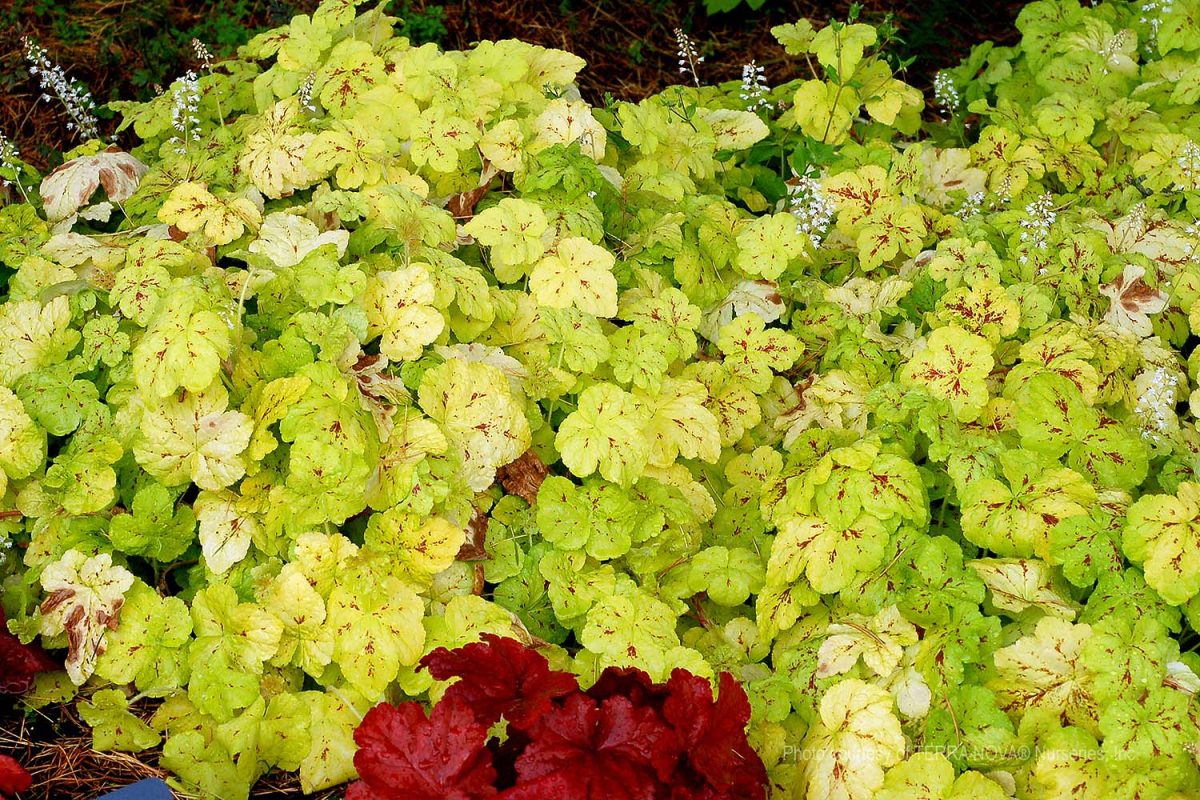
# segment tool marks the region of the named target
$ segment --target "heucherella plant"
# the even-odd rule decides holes
[[[1200,182],[1200,9],[1183,0],[1157,4],[1039,0],[1021,10],[1017,45],[983,45],[941,73],[937,115],[885,50],[891,32],[853,18],[821,26],[804,19],[772,30],[791,60],[792,80],[704,85],[702,73],[639,102],[588,103],[576,87],[581,58],[512,40],[447,52],[394,35],[396,19],[350,0],[329,0],[219,62],[200,61],[179,116],[173,91],[146,103],[113,103],[131,151],[90,138],[42,177],[9,152],[0,173],[29,194],[0,210],[0,599],[13,672],[37,699],[72,700],[99,748],[148,753],[192,796],[238,800],[269,770],[296,771],[306,793],[354,781],[356,796],[481,797],[599,796],[619,774],[646,792],[681,798],[1184,799],[1200,788],[1200,429]]]

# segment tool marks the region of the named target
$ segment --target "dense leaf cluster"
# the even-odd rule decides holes
[[[11,633],[65,654],[65,671],[35,678],[35,698],[78,697],[98,748],[137,751],[162,743],[162,764],[200,795],[239,799],[267,769],[297,770],[307,791],[352,780],[359,716],[380,701],[434,700],[447,684],[419,660],[491,633],[533,644],[588,688],[610,667],[639,668],[652,681],[733,673],[751,700],[749,735],[778,797],[1179,798],[1200,786],[1195,624],[1200,615],[1200,394],[1200,257],[1200,4],[1034,2],[1021,13],[1019,46],[982,46],[938,81],[939,122],[922,122],[925,99],[895,76],[870,25],[800,22],[775,29],[802,77],[747,102],[739,85],[674,87],[641,102],[589,106],[573,87],[580,58],[511,40],[460,52],[409,44],[382,11],[330,0],[200,76],[196,108],[172,115],[181,93],[117,107],[144,143],[128,155],[89,141],[51,175],[5,172],[32,200],[0,209],[0,259],[9,278],[0,313],[0,540],[16,542],[1,595]],[[438,741],[467,710],[453,703],[404,718]],[[600,724],[601,705],[559,708],[565,732]],[[130,698],[162,700],[149,724],[129,709]]]
[[[439,680],[460,679],[451,684],[427,716],[419,702],[375,706],[357,730],[355,763],[362,780],[349,788],[348,800],[374,800],[399,796],[420,800],[497,798],[503,800],[610,797],[667,798],[674,800],[724,800],[765,798],[766,772],[761,760],[748,744],[745,731],[751,712],[747,695],[730,673],[720,675],[720,696],[714,700],[709,681],[676,668],[667,682],[658,685],[639,669],[608,667],[585,693],[571,673],[551,669],[545,657],[513,639],[484,634],[484,642],[433,651],[420,662]]]

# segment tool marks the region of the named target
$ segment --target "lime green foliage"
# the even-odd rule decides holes
[[[351,779],[357,718],[378,700],[437,699],[443,687],[416,665],[424,653],[496,632],[533,642],[587,684],[607,666],[636,666],[661,681],[677,666],[708,677],[729,669],[745,684],[753,705],[750,738],[766,760],[778,798],[1185,798],[1198,787],[1195,625],[1200,616],[1199,356],[1200,27],[1197,3],[1177,0],[1168,9],[1044,0],[1024,8],[1016,47],[982,46],[941,80],[958,93],[948,121],[921,122],[925,99],[895,76],[879,49],[890,34],[857,22],[777,27],[798,76],[747,109],[739,84],[672,88],[640,102],[591,107],[574,88],[581,58],[508,40],[453,53],[406,41],[383,11],[330,0],[200,77],[199,135],[180,153],[169,126],[171,97],[114,107],[139,137],[138,168],[94,141],[67,155],[78,169],[133,170],[125,199],[63,197],[61,178],[0,213],[8,292],[0,306],[0,540],[21,546],[3,565],[3,606],[13,632],[61,650],[98,748],[162,748],[162,764],[196,794],[241,799],[267,769],[295,770],[309,792]],[[149,724],[135,724],[145,697],[162,700]],[[76,210],[49,222],[44,208]]]

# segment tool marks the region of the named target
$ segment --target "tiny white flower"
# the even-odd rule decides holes
[[[1179,377],[1164,366],[1159,365],[1152,370],[1144,370],[1135,378],[1135,386],[1139,393],[1139,398],[1133,413],[1141,422],[1141,434],[1144,438],[1157,444],[1163,441],[1163,434],[1167,434],[1177,421],[1175,406],[1178,401]]]
[[[935,77],[934,84],[934,93],[935,101],[947,115],[953,115],[961,103],[961,97],[952,77],[944,71],[939,71]]]
[[[1176,160],[1179,170],[1187,184],[1186,188],[1190,188],[1200,182],[1200,146],[1193,141],[1187,141]]]
[[[89,92],[82,85],[72,81],[61,66],[51,61],[46,50],[26,36],[23,43],[30,74],[38,79],[43,90],[42,99],[49,101],[52,95],[60,100],[70,119],[67,124],[67,130],[78,131],[85,139],[99,138],[98,122],[95,116],[95,103]]]
[[[1173,0],[1147,0],[1140,8],[1142,15],[1139,19],[1141,23],[1149,25],[1150,33],[1148,44],[1155,45],[1157,41],[1157,36],[1162,24],[1162,18],[1172,10]]]
[[[298,92],[298,99],[301,107],[306,111],[313,112],[317,110],[312,98],[316,73],[310,72],[301,86]]]
[[[176,147],[176,151],[181,154],[185,153],[188,145],[198,137],[200,93],[197,74],[190,70],[176,82],[172,89],[173,102],[171,113],[173,126],[178,133],[171,140]]]
[[[766,99],[769,89],[765,76],[765,70],[753,60],[742,67],[742,83],[740,97],[747,105],[747,110],[754,111],[761,109],[770,109],[773,105]]]
[[[194,55],[204,68],[211,71],[212,67],[212,55],[206,45],[197,38],[192,38],[191,43]]]
[[[832,222],[835,209],[833,202],[827,197],[816,179],[808,175],[794,177],[788,184],[788,210],[797,221],[797,232],[808,235],[815,248],[820,249],[824,236]]]
[[[1053,207],[1053,200],[1050,194],[1043,194],[1025,207],[1027,219],[1020,221],[1021,228],[1020,241],[1028,244],[1032,249],[1043,250],[1047,247],[1050,231],[1057,218],[1057,214]],[[1023,255],[1020,259],[1024,264],[1026,260]]]
[[[699,80],[696,65],[704,62],[704,58],[700,55],[694,43],[681,28],[675,28],[673,32],[678,46],[679,70],[682,75],[690,73],[695,84],[699,87]]]

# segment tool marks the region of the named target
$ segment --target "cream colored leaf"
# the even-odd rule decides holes
[[[885,771],[905,757],[905,742],[900,723],[893,711],[892,697],[883,689],[856,679],[848,679],[829,688],[821,699],[819,718],[811,727],[801,750],[807,757],[801,766],[802,791],[796,794],[810,800],[872,800],[884,782]]]
[[[228,490],[215,492],[201,491],[193,505],[199,526],[198,536],[208,569],[219,576],[246,557],[253,538],[260,526],[255,516],[247,509],[244,500],[234,493]]]
[[[558,98],[549,102],[533,124],[536,135],[536,149],[546,146],[578,142],[582,152],[596,162],[604,158],[607,136],[604,128],[593,116],[590,105],[584,101]]]
[[[83,207],[101,186],[109,200],[119,202],[130,199],[148,168],[136,158],[114,146],[96,155],[78,157],[64,163],[49,173],[43,180],[39,188],[48,222],[68,219]]]
[[[822,644],[818,653],[817,678],[823,678],[849,671],[861,657],[865,665],[877,675],[886,677],[895,671],[904,655],[904,648],[919,641],[915,627],[902,617],[896,605],[885,608],[872,617],[855,614],[846,615],[844,621],[830,624],[828,630],[829,636]]]
[[[991,592],[992,600],[997,608],[1019,613],[1031,608],[1036,608],[1051,616],[1067,620],[1073,620],[1078,612],[1076,606],[1066,595],[1066,589],[1056,577],[1052,568],[1041,559],[976,559],[967,563],[980,577]]]
[[[47,597],[41,604],[41,634],[51,636],[65,632],[68,638],[68,654],[64,666],[75,685],[82,685],[94,671],[97,659],[105,650],[108,631],[116,628],[125,593],[133,586],[134,577],[128,570],[113,564],[111,555],[103,553],[90,557],[72,548],[43,569],[40,580]]]
[[[267,256],[276,267],[286,268],[298,264],[311,252],[326,244],[335,244],[339,258],[344,255],[349,242],[350,232],[345,230],[320,231],[315,223],[305,217],[281,212],[275,212],[266,216],[258,232],[258,238],[248,246],[250,252]]]
[[[786,309],[775,281],[764,280],[746,280],[738,283],[721,302],[706,312],[697,330],[703,336],[711,342],[716,343],[719,338],[719,330],[735,318],[750,313],[754,313],[763,319],[765,324],[778,320]]]
[[[247,448],[254,430],[254,421],[239,411],[227,411],[228,398],[223,386],[215,384],[201,393],[186,393],[182,400],[173,395],[146,411],[142,419],[141,432],[134,445],[134,457],[145,470],[169,487],[192,481],[202,489],[217,490],[232,484],[245,474],[246,465],[240,454]]]
[[[1073,623],[1047,615],[1039,621],[1033,634],[1024,636],[1012,645],[998,650],[994,653],[995,677],[987,684],[995,693],[1002,707],[1017,720],[1028,710],[1037,708],[1053,712],[1067,724],[1075,724],[1093,733],[1097,731],[1098,715],[1096,703],[1090,694],[1088,672],[1079,660],[1084,646],[1092,631],[1091,625]]]
[[[730,109],[715,109],[702,112],[704,120],[711,126],[719,150],[741,150],[746,149],[765,138],[769,135],[769,129],[756,113]]]
[[[426,264],[414,264],[399,270],[379,272],[369,281],[363,302],[366,310],[368,325],[368,334],[372,337],[381,335],[380,352],[393,361],[415,360],[420,357],[424,346],[436,340],[444,328],[445,321],[440,311],[432,306],[435,298],[435,289]]]
[[[1166,307],[1168,298],[1166,293],[1148,286],[1143,279],[1146,270],[1139,265],[1130,264],[1125,266],[1123,273],[1111,282],[1100,287],[1100,293],[1110,298],[1110,306],[1104,320],[1115,327],[1128,330],[1143,338],[1150,336],[1154,330],[1148,315],[1162,312]]]

